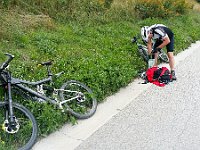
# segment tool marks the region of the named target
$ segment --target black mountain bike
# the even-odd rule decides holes
[[[142,44],[138,43],[138,41],[136,37],[134,37],[131,41],[132,43],[136,43],[136,44],[138,48],[137,48],[139,53],[143,58],[146,63],[148,63],[149,58],[147,46],[146,46]],[[169,59],[167,55],[164,51],[164,50],[161,49],[159,52],[158,57],[158,59],[162,61],[163,62],[169,63]]]
[[[52,65],[52,61],[47,61],[49,62],[44,62],[38,65],[45,66],[46,66],[47,70],[47,77],[41,80],[34,82],[24,80],[16,78],[15,78],[11,76],[11,81],[12,89],[13,93],[21,96],[25,99],[41,102],[48,102],[56,106],[63,111],[67,111],[69,112],[77,118],[80,119],[85,119],[91,117],[95,112],[97,108],[97,101],[94,94],[90,88],[84,84],[78,81],[72,80],[62,83],[62,87],[57,87],[57,84],[56,79],[60,77],[64,72],[64,71],[60,72],[56,74],[52,74],[50,67]]]
[[[36,121],[34,117],[30,111],[28,109],[21,105],[13,102],[12,97],[11,91],[12,79],[10,72],[5,68],[7,68],[9,63],[14,57],[13,55],[7,54],[6,55],[8,56],[8,60],[3,63],[0,67],[0,78],[1,84],[0,84],[3,89],[4,97],[4,101],[0,101],[0,149],[7,150],[13,150],[17,149],[22,150],[30,150],[30,149],[34,144],[37,138],[38,133],[38,129]]]

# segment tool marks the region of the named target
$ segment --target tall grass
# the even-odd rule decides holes
[[[192,6],[184,0],[176,0],[178,1],[170,0],[136,0],[135,7],[135,9],[139,16],[140,17],[144,19],[145,18],[151,18],[156,17],[165,18],[174,16],[183,15],[188,12],[188,11]]]

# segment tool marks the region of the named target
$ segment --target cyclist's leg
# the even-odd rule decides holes
[[[154,67],[155,66],[157,66],[158,58],[158,52],[155,51],[155,47],[156,49],[161,43],[162,45],[162,41],[157,40],[154,45],[153,48],[153,54],[155,61]]]
[[[155,60],[154,66],[157,66],[158,65],[157,61],[158,63],[158,52],[154,53],[153,52],[153,57]]]
[[[175,65],[175,61],[174,57],[173,52],[167,52],[167,54],[169,58],[169,65],[171,70],[174,70]]]
[[[175,62],[173,53],[174,49],[174,37],[172,37],[174,36],[170,37],[170,43],[167,45],[166,45],[168,57],[169,57],[169,65],[171,70],[174,70]]]
[[[167,48],[167,52],[169,59],[169,64],[172,76],[172,79],[175,80],[176,80],[175,71],[174,72],[175,66],[175,61],[173,52],[174,50],[174,37],[172,37],[174,36],[170,37],[170,43],[166,46]]]

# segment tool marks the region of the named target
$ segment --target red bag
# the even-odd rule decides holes
[[[151,67],[153,68],[149,68],[146,72],[146,75],[148,82],[152,83],[158,86],[161,86],[162,87],[169,83],[171,79],[171,75],[169,71],[166,67],[158,68],[160,67]]]

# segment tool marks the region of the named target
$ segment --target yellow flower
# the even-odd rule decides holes
[[[4,124],[2,124],[1,127],[2,130],[6,129],[5,128]]]
[[[5,144],[5,143],[1,138],[0,136],[0,142],[1,144]]]

